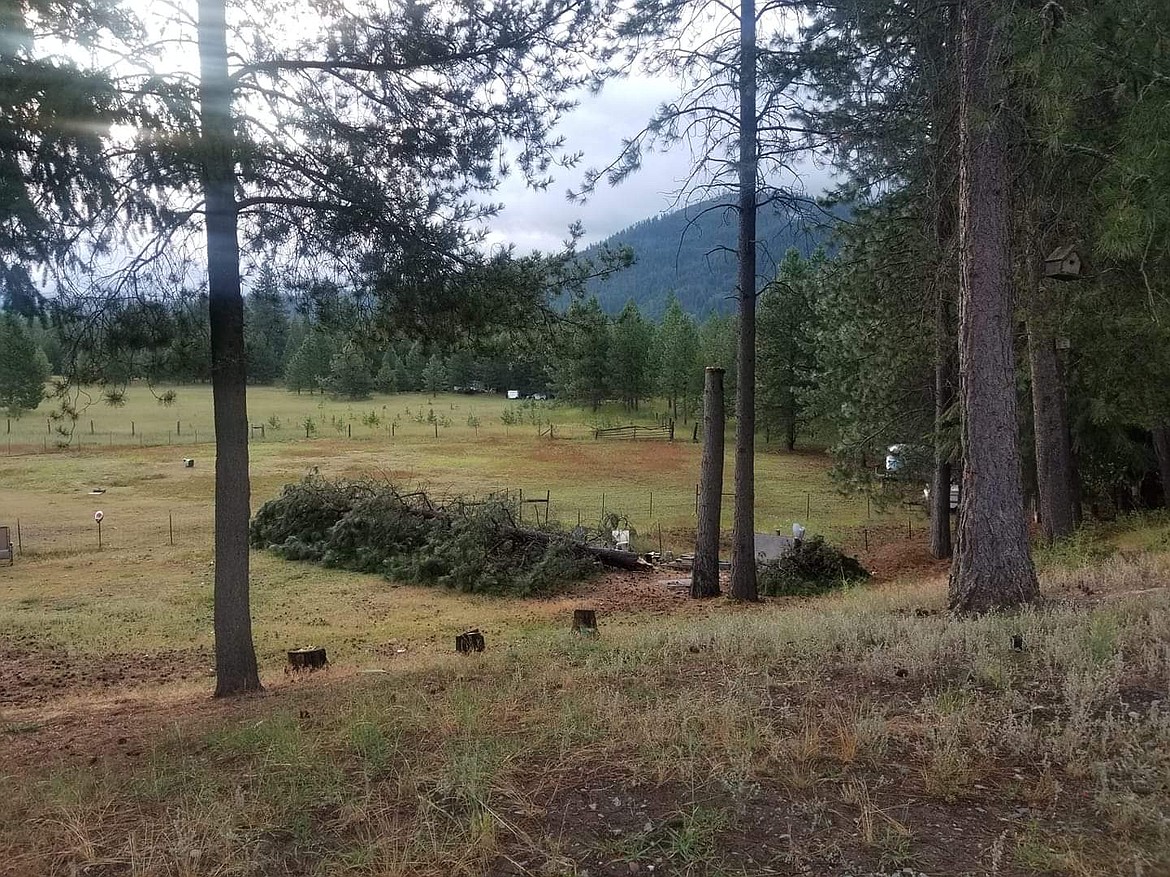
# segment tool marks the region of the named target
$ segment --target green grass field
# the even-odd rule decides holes
[[[250,421],[258,426],[251,448],[254,506],[275,495],[283,484],[315,471],[327,477],[385,477],[454,496],[508,490],[531,499],[549,496],[551,517],[567,524],[598,522],[604,510],[626,515],[645,548],[657,547],[660,526],[665,548],[686,549],[693,520],[699,452],[687,427],[679,423],[676,442],[593,440],[591,426],[630,422],[631,415],[615,408],[593,413],[553,404],[520,405],[497,397],[398,395],[353,404],[265,387],[250,390]],[[177,387],[175,404],[161,407],[146,387],[131,388],[123,408],[112,409],[97,401],[83,414],[68,448],[43,451],[33,439],[38,429],[47,439],[46,402],[41,410],[12,423],[13,452],[0,458],[0,486],[9,523],[20,517],[23,548],[31,553],[84,551],[98,540],[91,514],[100,507],[106,515],[102,540],[111,548],[157,548],[169,543],[172,518],[180,545],[210,539],[213,452],[209,387]],[[763,449],[757,460],[757,513],[760,530],[789,529],[795,520],[849,545],[861,546],[867,526],[877,539],[884,530],[917,526],[918,512],[872,510],[864,499],[840,495],[827,476],[826,457],[816,452],[789,454]],[[731,491],[732,463],[730,449],[726,466],[727,490]],[[647,410],[633,422],[653,423],[654,414]],[[730,523],[731,496],[725,498],[724,521]],[[307,418],[316,425],[307,439],[302,425]],[[182,468],[183,457],[195,457],[195,469]],[[545,513],[545,506],[530,505],[529,514]],[[553,438],[538,435],[552,422]],[[95,488],[106,489],[99,498],[88,494]]]

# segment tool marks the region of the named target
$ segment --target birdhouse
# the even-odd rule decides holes
[[[1044,278],[1065,281],[1080,280],[1082,275],[1082,261],[1074,245],[1067,245],[1056,249],[1044,259]]]

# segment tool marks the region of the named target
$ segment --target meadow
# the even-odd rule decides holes
[[[19,875],[627,875],[1162,875],[1170,872],[1170,606],[1166,599],[1170,519],[1158,516],[1091,527],[1075,542],[1038,553],[1046,603],[1018,614],[958,620],[945,614],[945,567],[925,560],[921,520],[900,506],[883,513],[835,493],[823,454],[760,452],[760,522],[783,529],[812,510],[810,526],[855,549],[879,574],[873,583],[823,598],[770,600],[754,606],[688,601],[674,585],[680,573],[602,576],[549,599],[500,599],[405,585],[252,553],[254,622],[266,693],[226,702],[210,700],[212,446],[201,441],[210,422],[208,389],[183,387],[169,408],[136,386],[121,409],[92,408],[95,424],[154,435],[180,418],[184,442],[94,444],[44,453],[30,440],[0,459],[0,524],[22,519],[23,552],[0,578],[0,873]],[[252,423],[279,420],[251,445],[254,507],[312,470],[329,477],[384,477],[460,495],[504,489],[552,498],[552,517],[571,523],[606,509],[626,512],[644,540],[682,550],[693,536],[693,489],[699,450],[681,430],[678,441],[605,442],[590,438],[590,425],[626,421],[624,412],[519,406],[497,398],[398,396],[352,404],[260,388],[251,393]],[[284,650],[309,643],[328,647],[331,669],[306,677],[283,673]],[[601,638],[575,638],[567,623],[578,606],[600,610]],[[470,658],[454,655],[452,635],[473,625],[485,632],[488,649]],[[306,438],[291,427],[309,416],[333,433]],[[91,515],[105,511],[100,552]],[[376,428],[361,423],[371,410],[387,412]],[[13,429],[47,428],[37,413]]]

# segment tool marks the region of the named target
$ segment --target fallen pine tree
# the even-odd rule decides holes
[[[392,580],[449,586],[467,591],[524,595],[546,593],[568,582],[588,577],[602,565],[628,570],[644,570],[652,568],[634,554],[576,538],[555,527],[527,528],[517,524],[513,504],[504,498],[437,500],[423,491],[404,492],[386,481],[333,482],[316,477],[285,486],[280,496],[264,504],[255,514],[250,531],[252,544],[291,559],[318,562],[328,566],[384,575]]]

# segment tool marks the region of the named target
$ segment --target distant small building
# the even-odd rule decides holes
[[[518,400],[520,397],[520,390],[511,389],[506,392],[507,399],[512,400]]]

